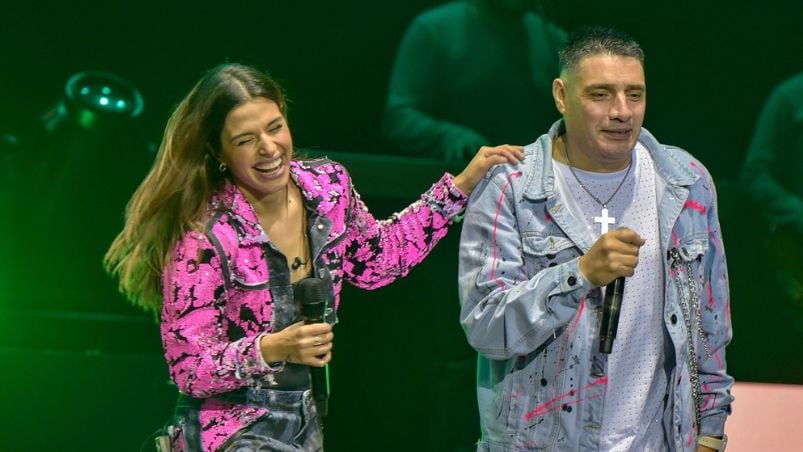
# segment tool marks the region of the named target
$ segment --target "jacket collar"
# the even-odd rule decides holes
[[[213,194],[210,204],[210,213],[214,223],[221,212],[228,214],[233,221],[233,226],[237,229],[238,239],[241,243],[245,245],[267,243],[268,239],[261,226],[257,216],[253,208],[237,185],[227,179],[223,183],[221,187]]]
[[[547,133],[539,137],[536,141],[525,148],[525,154],[530,163],[524,183],[524,197],[533,200],[542,200],[555,194],[552,155],[552,141],[565,131],[562,119],[557,121],[552,125]],[[701,176],[695,169],[695,161],[688,153],[680,149],[660,144],[654,136],[646,129],[642,127],[638,140],[649,152],[654,162],[656,173],[670,185],[685,186],[693,185]],[[671,149],[676,152],[667,152]]]
[[[300,161],[294,160],[290,162],[290,176],[300,189],[305,200],[305,207],[312,210],[318,217],[325,217],[337,204],[344,191],[342,184],[343,178],[336,174],[329,174],[338,172],[334,165],[320,165],[329,161],[324,160]],[[237,230],[240,242],[245,245],[267,243],[268,239],[261,226],[254,210],[238,186],[229,180],[225,180],[213,195],[210,204],[210,217],[214,218],[217,213],[224,212],[230,215]]]
[[[342,168],[337,165],[333,165],[327,158],[309,160],[295,160],[291,162],[291,176],[300,189],[306,201],[307,208],[312,210],[319,216],[327,216],[340,201],[341,197],[348,193],[349,187],[344,184],[348,180],[344,176]]]

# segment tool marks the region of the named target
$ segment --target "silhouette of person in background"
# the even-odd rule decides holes
[[[566,34],[563,30],[532,11],[540,4],[534,0],[466,0],[449,3],[427,10],[413,20],[401,42],[392,73],[382,126],[383,136],[400,154],[431,157],[453,161],[468,160],[480,146],[493,142],[528,143],[533,125],[557,118],[551,101],[551,81],[558,70],[557,49],[564,43]]]
[[[799,177],[803,165],[803,71],[777,86],[767,100],[759,117],[746,157],[742,175],[743,186],[746,190],[745,194],[760,206],[768,223],[769,239],[767,260],[784,296],[803,309],[803,259],[799,250],[803,244],[803,178]]]
[[[751,339],[738,345],[745,350],[741,353],[752,357],[749,364],[750,378],[755,380],[799,384],[803,384],[803,362],[791,358],[803,332],[803,258],[800,251],[803,244],[803,179],[799,174],[803,166],[803,71],[776,85],[762,107],[745,157],[738,194],[738,207],[751,206],[758,215],[741,216],[742,235],[750,244],[744,248],[744,276],[736,279],[742,286],[744,303],[733,303],[734,318],[744,318],[737,312],[749,312],[749,320],[734,326]]]

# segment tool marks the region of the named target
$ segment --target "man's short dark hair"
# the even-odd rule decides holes
[[[636,58],[644,65],[644,52],[638,43],[630,36],[618,30],[612,28],[600,26],[587,26],[576,30],[570,34],[564,47],[559,51],[560,71],[575,69],[584,58],[598,54]]]

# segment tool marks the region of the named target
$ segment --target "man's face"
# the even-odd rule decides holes
[[[614,171],[624,168],[629,162],[631,152],[637,141],[644,118],[646,105],[646,88],[643,67],[637,58],[599,54],[584,58],[575,69],[565,71],[553,84],[553,95],[558,109],[564,118],[567,134],[567,141],[572,163],[581,168],[593,171]]]

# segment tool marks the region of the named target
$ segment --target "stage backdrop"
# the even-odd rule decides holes
[[[417,0],[383,2],[303,0],[169,1],[61,1],[27,2],[16,0],[0,4],[0,157],[2,260],[0,267],[0,402],[6,416],[0,428],[7,450],[125,451],[151,450],[148,435],[168,419],[176,393],[168,381],[155,321],[125,303],[101,269],[100,258],[119,228],[126,200],[147,171],[170,110],[205,70],[222,62],[242,62],[266,68],[288,88],[291,124],[296,145],[343,160],[351,169],[358,188],[373,211],[382,216],[404,207],[450,166],[437,161],[400,159],[380,137],[379,125],[393,59],[404,30],[416,13],[442,2]],[[719,187],[721,213],[732,282],[731,312],[736,335],[728,354],[729,370],[742,382],[803,383],[803,363],[793,351],[801,339],[803,308],[773,294],[766,253],[747,252],[748,244],[764,241],[766,225],[747,202],[737,178],[760,108],[774,86],[803,68],[799,22],[803,9],[797,0],[728,3],[725,7],[698,1],[663,2],[627,0],[614,4],[578,0],[538,2],[547,18],[567,30],[593,22],[620,27],[634,35],[645,48],[649,103],[645,126],[663,141],[689,149],[710,168]],[[469,451],[479,432],[474,389],[474,356],[459,328],[456,277],[459,225],[420,267],[398,284],[369,293],[345,287],[331,371],[332,384],[331,413],[325,428],[328,451],[394,450]],[[82,128],[79,123],[55,121],[68,78],[83,71],[104,71],[124,78],[141,93],[145,109],[134,118]],[[554,117],[533,125],[532,140],[545,131]]]

